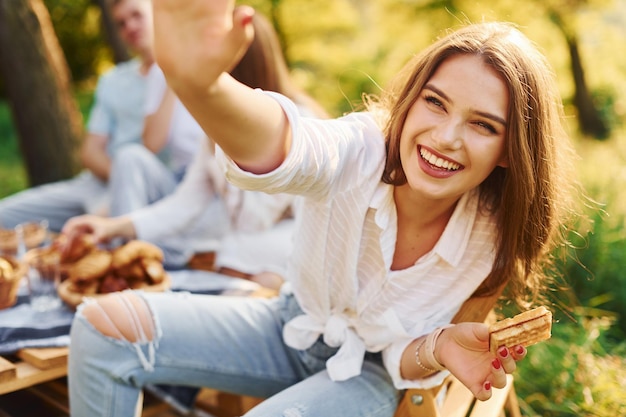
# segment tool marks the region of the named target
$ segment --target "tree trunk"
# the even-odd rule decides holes
[[[111,15],[111,9],[107,0],[93,0],[101,8],[101,17],[102,25],[107,42],[113,53],[113,58],[116,63],[127,61],[131,56],[126,46],[120,37],[118,29],[116,27]]]
[[[570,58],[570,62],[574,84],[574,96],[573,101],[578,113],[578,122],[580,131],[584,134],[592,136],[599,139],[604,139],[608,137],[610,132],[608,126],[602,119],[599,112],[594,103],[586,83],[583,65],[578,46],[578,40],[575,30],[570,27],[567,21],[559,10],[552,8],[548,8],[548,15],[563,35],[566,41]]]
[[[68,67],[52,26],[48,12],[42,0],[0,0],[0,71],[4,81],[30,184],[34,185],[66,179],[76,174],[79,168],[77,151],[83,136],[82,117],[72,94]]]
[[[610,132],[606,124],[602,119],[597,108],[596,108],[587,86],[578,46],[577,38],[571,35],[567,40],[570,55],[572,72],[575,86],[574,99],[574,103],[578,111],[578,116],[580,128],[583,133],[599,139],[604,139],[608,137]]]

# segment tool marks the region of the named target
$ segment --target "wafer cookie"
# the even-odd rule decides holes
[[[552,314],[546,307],[542,306],[519,314],[511,318],[507,318],[491,325],[489,329],[490,335],[490,350],[495,356],[497,353],[497,349],[502,346],[509,348],[518,345],[529,346],[550,338],[551,336]]]

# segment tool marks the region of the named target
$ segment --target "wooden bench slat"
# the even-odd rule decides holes
[[[66,376],[67,368],[68,348],[63,347],[61,348],[41,348],[23,349],[18,351],[16,355],[20,360],[14,363],[0,356],[0,394],[8,393]]]
[[[467,414],[474,400],[473,394],[459,381],[454,377],[452,381],[449,385],[445,400],[440,410],[441,416],[450,417],[465,417]]]
[[[487,401],[482,402],[480,401],[476,401],[470,417],[497,417],[504,414],[504,408],[505,404],[510,397],[509,392],[515,392],[513,386],[513,377],[509,374],[507,374],[507,384],[505,388],[501,389],[492,389],[492,397]]]
[[[16,367],[13,363],[9,361],[4,358],[0,357],[0,383],[11,380],[16,378]]]
[[[0,384],[0,394],[4,394],[22,389],[41,383],[53,380],[67,375],[67,366],[65,365],[47,369],[44,370],[36,367],[26,362],[19,362],[15,364],[16,370],[16,374],[15,378],[5,381]]]
[[[59,348],[29,348],[20,350],[17,354],[18,357],[24,361],[29,363],[41,369],[46,369],[66,365],[68,357],[68,347],[61,347]]]

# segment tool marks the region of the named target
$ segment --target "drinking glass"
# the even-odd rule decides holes
[[[61,301],[58,295],[57,291],[60,280],[60,255],[56,252],[52,252],[37,248],[29,251],[25,259],[28,265],[27,282],[30,299],[30,305],[35,311],[44,312],[57,308],[61,305]]]

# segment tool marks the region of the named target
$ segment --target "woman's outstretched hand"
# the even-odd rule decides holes
[[[436,356],[440,363],[446,367],[453,375],[471,391],[476,398],[482,401],[488,400],[492,396],[491,388],[503,388],[506,384],[506,374],[514,372],[516,368],[516,362],[524,358],[527,351],[523,346],[516,346],[509,350],[504,347],[500,348],[495,358],[489,350],[489,335],[488,326],[481,323],[461,323],[443,331],[437,342]]]
[[[222,73],[230,71],[242,57],[253,38],[253,29],[250,23],[254,12],[252,8],[244,6],[234,8],[234,0],[153,0],[155,36],[155,52],[157,62],[164,72],[169,83],[179,95],[194,91],[207,92]]]

